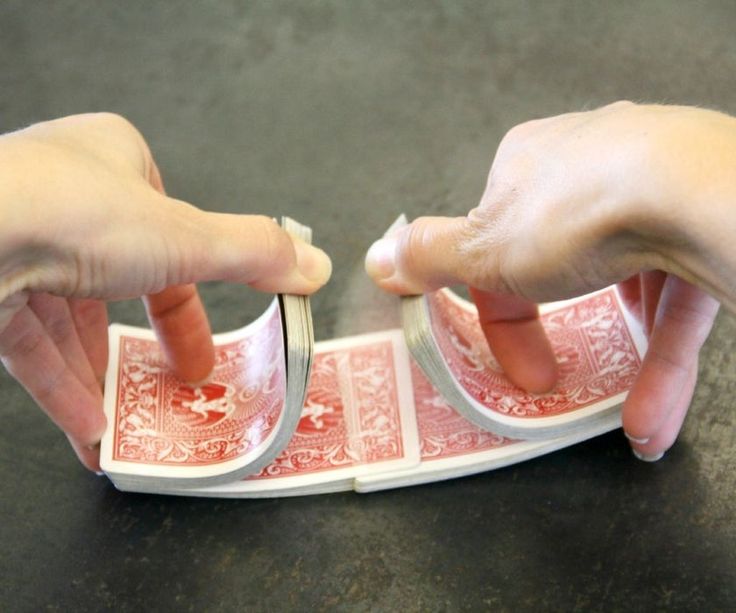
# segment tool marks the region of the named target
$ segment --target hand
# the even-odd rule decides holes
[[[145,141],[132,125],[118,116],[107,114],[71,116],[0,137],[0,355],[5,366],[68,437],[84,466],[99,471],[99,442],[106,426],[100,389],[108,358],[106,301],[143,296],[149,318],[172,368],[183,378],[194,382],[208,376],[215,362],[209,323],[193,282],[216,279],[242,283],[263,291],[303,294],[314,292],[330,278],[330,261],[322,251],[286,234],[268,217],[206,213],[186,203],[166,196],[159,174]]]
[[[709,333],[718,308],[716,297],[736,308],[736,253],[730,242],[736,231],[736,119],[716,112],[684,107],[638,106],[624,101],[593,111],[531,121],[511,130],[499,146],[480,205],[463,218],[420,218],[393,236],[377,241],[367,254],[366,270],[382,288],[398,293],[420,293],[456,283],[469,284],[490,347],[512,381],[531,392],[550,390],[557,378],[553,355],[537,317],[536,302],[568,298],[620,282],[624,298],[647,323],[651,343],[639,376],[623,408],[623,426],[638,457],[656,460],[672,445],[684,419],[695,384],[698,352]]]

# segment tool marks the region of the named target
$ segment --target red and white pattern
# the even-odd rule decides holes
[[[388,340],[320,353],[315,356],[305,404],[297,430],[286,449],[258,475],[247,480],[310,474],[401,458],[404,454],[398,396],[398,388],[392,342]]]
[[[116,425],[112,456],[115,461],[137,462],[156,465],[208,465],[228,461],[244,455],[266,440],[276,424],[283,409],[286,385],[285,359],[280,313],[274,308],[267,317],[248,329],[246,338],[216,347],[216,360],[214,372],[206,384],[194,386],[181,382],[168,370],[157,342],[124,335],[120,336],[117,380],[119,381],[114,414]]]
[[[640,358],[628,329],[614,290],[610,289],[577,303],[554,310],[541,317],[560,366],[560,381],[551,393],[540,395],[527,393],[510,383],[490,351],[479,325],[477,312],[474,306],[455,299],[442,291],[430,294],[429,301],[432,330],[446,363],[458,382],[473,399],[490,410],[515,417],[534,418],[565,414],[629,390],[641,366]]]
[[[464,418],[446,402],[417,365],[412,361],[411,372],[418,427],[421,458],[422,462],[444,459],[502,447],[515,441],[477,427]]]

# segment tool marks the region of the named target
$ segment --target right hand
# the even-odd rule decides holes
[[[618,102],[601,109],[527,122],[511,130],[499,146],[480,205],[461,218],[420,218],[390,237],[377,241],[367,255],[366,270],[383,289],[402,294],[416,294],[459,283],[470,286],[489,345],[511,380],[528,391],[543,392],[553,387],[557,377],[553,354],[538,319],[536,303],[569,298],[620,282],[624,297],[646,323],[651,343],[638,378],[623,408],[623,426],[638,456],[656,460],[674,442],[685,415],[695,385],[698,352],[710,330],[718,308],[717,298],[736,308],[736,253],[731,242],[736,234],[736,119],[719,113],[686,107],[644,106]]]

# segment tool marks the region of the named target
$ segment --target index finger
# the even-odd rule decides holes
[[[480,325],[492,352],[507,376],[514,384],[530,392],[537,393],[547,392],[554,387],[558,378],[557,363],[551,346],[538,316],[537,304],[515,295],[482,291],[471,287],[470,293],[478,309]]]
[[[177,376],[187,381],[194,382],[202,381],[210,374],[214,366],[215,356],[210,325],[205,311],[195,285],[189,284],[169,287],[161,292],[144,297],[144,301],[150,322],[159,340],[168,363]]]

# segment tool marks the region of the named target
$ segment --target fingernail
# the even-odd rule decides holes
[[[330,259],[325,252],[299,239],[293,238],[293,242],[297,259],[297,266],[302,275],[310,281],[322,285],[328,281],[331,275],[332,269],[332,265]]]
[[[384,234],[384,238],[395,236],[400,232],[400,230],[408,225],[408,220],[405,214],[401,213],[397,218],[385,232]]]
[[[396,237],[386,237],[378,240],[370,247],[366,255],[365,266],[366,271],[374,280],[379,281],[387,279],[395,273],[395,261],[397,242]]]
[[[632,451],[635,457],[640,460],[646,462],[655,462],[659,460],[664,456],[664,451],[657,454],[649,455],[641,453],[632,447]]]
[[[189,381],[187,382],[190,387],[195,388],[201,387],[207,385],[211,380],[212,374],[214,373],[210,373],[210,375],[209,375],[203,379],[200,379],[196,381]]]
[[[646,444],[650,440],[649,437],[643,438],[636,438],[630,435],[625,431],[624,430],[624,434],[628,440],[638,444]]]

